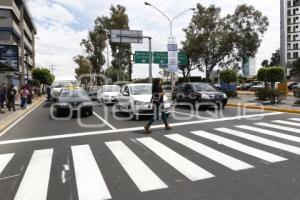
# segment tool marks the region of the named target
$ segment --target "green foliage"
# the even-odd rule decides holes
[[[265,59],[267,60],[262,60],[264,61],[260,64],[264,67],[275,67],[280,65],[280,49],[278,49],[274,52],[276,53],[273,53],[271,58],[270,59],[270,63],[269,60]]]
[[[49,69],[45,68],[34,68],[32,71],[32,76],[34,80],[38,80],[40,83],[41,84],[47,85],[51,85],[53,82],[55,78],[55,76],[51,74]]]
[[[223,82],[227,83],[236,82],[238,80],[238,76],[236,71],[232,69],[226,69],[220,72],[220,78]]]
[[[290,74],[293,76],[298,76],[299,78],[300,74],[300,58],[299,58],[293,62],[289,65],[290,70],[291,68]]]
[[[85,57],[81,55],[79,55],[75,57],[74,56],[73,60],[78,66],[78,68],[75,68],[75,72],[78,79],[79,78],[82,84],[87,85],[89,83],[90,79],[89,77],[84,77],[85,75],[90,74],[91,69],[90,68],[89,60]]]
[[[257,96],[259,100],[264,101],[270,100],[272,104],[273,103],[280,103],[284,96],[285,95],[281,92],[277,90],[270,88],[266,89],[259,89],[255,91],[256,98]]]
[[[127,79],[126,73],[125,75],[120,69],[118,69],[113,67],[109,67],[107,70],[106,68],[105,75],[109,78],[114,82],[119,81],[123,81]]]
[[[275,82],[280,82],[284,80],[284,69],[281,67],[271,67],[269,68],[260,68],[257,75],[257,79],[260,81],[269,82],[271,82],[273,89],[274,87]]]
[[[261,62],[261,66],[265,67],[269,67],[270,65],[269,66],[269,62],[266,58],[266,60],[263,60],[262,64]]]
[[[262,81],[267,82],[267,74],[268,68],[260,68],[257,74],[257,79],[258,81]]]
[[[34,79],[32,80],[31,81],[31,85],[35,87],[39,88],[40,86],[41,85],[39,80]]]
[[[227,90],[228,91],[224,91],[224,92],[227,96],[228,97],[237,97],[238,93],[237,95],[237,91]]]

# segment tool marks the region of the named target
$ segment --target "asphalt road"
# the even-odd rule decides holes
[[[204,109],[196,112],[186,107],[176,107],[169,118],[169,123],[173,126],[173,130],[165,131],[161,121],[155,122],[151,134],[144,134],[143,127],[149,118],[143,117],[139,120],[126,119],[127,115],[123,114],[114,115],[113,107],[94,105],[94,116],[82,118],[74,117],[68,120],[58,121],[51,118],[49,114],[50,103],[43,103],[5,133],[0,133],[0,200],[22,199],[52,200],[86,199],[163,200],[300,200],[300,136],[300,115],[228,108],[223,111],[208,110]]]

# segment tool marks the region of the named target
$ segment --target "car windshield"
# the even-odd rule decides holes
[[[73,97],[71,98],[76,97],[85,97],[87,96],[83,89],[78,89],[74,90],[62,90],[59,96],[62,97]]]
[[[134,95],[139,95],[152,94],[152,86],[150,85],[138,85],[134,86],[130,86],[131,94]]]
[[[60,81],[58,82],[54,82],[53,85],[54,88],[59,88],[71,86],[77,86],[78,85],[76,81]]]
[[[204,83],[200,83],[196,84],[192,84],[193,87],[195,91],[216,91],[213,87],[208,84]]]
[[[89,90],[92,91],[96,91],[100,90],[100,87],[90,87]]]
[[[120,91],[120,87],[116,85],[113,85],[109,86],[104,86],[103,88],[103,92],[119,92]]]

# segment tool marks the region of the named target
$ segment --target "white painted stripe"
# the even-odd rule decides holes
[[[95,112],[93,112],[94,115],[102,121],[113,130],[115,130],[117,129],[113,126],[107,121],[100,116]]]
[[[262,123],[254,123],[257,125],[266,127],[271,128],[277,129],[281,130],[288,131],[296,133],[300,133],[300,129],[298,129],[290,127],[282,126],[274,124],[261,122]]]
[[[129,176],[139,189],[142,192],[160,189],[167,188],[168,186],[145,164],[122,142],[120,141],[115,141],[113,142],[107,142],[105,143],[120,163]]]
[[[209,133],[205,131],[194,131],[196,132],[191,132],[192,134],[211,140],[228,147],[247,154],[269,162],[271,163],[283,161],[287,160],[287,159],[268,152],[251,147],[235,141],[216,135]]]
[[[287,125],[295,126],[300,127],[300,123],[290,122],[291,121],[277,120],[273,120],[273,122]]]
[[[214,175],[195,164],[181,155],[172,150],[166,146],[155,140],[151,138],[138,138],[140,139],[136,139],[151,150],[166,162],[189,179],[193,181],[195,181],[214,177]]]
[[[244,162],[220,152],[200,143],[193,140],[177,134],[173,134],[171,135],[166,135],[166,137],[183,145],[202,155],[231,169],[235,171],[253,168],[253,166],[245,162]]]
[[[284,139],[296,142],[299,142],[300,144],[300,137],[295,136],[291,135],[285,134],[278,132],[265,129],[263,129],[251,126],[241,125],[235,127],[239,128],[252,131],[258,132],[262,134],[273,136],[275,137]]]
[[[18,119],[10,125],[4,130],[0,133],[0,137],[2,136],[7,132],[13,127],[27,116],[33,111],[42,103],[46,100],[44,100],[40,102],[36,105],[30,110],[25,114]]]
[[[211,118],[203,117],[196,115],[188,113],[186,113],[175,111],[174,110],[171,112],[176,113],[183,115],[190,116],[197,118],[207,120]]]
[[[300,122],[300,118],[289,118],[289,120],[296,121]]]
[[[90,147],[87,145],[82,145],[78,146],[73,146],[71,147],[74,165],[75,174],[76,178],[77,188],[79,200],[100,200],[111,199],[110,193],[106,185],[102,175],[99,169]]]
[[[42,150],[38,150],[34,151],[34,152],[27,168],[25,174],[19,187],[16,195],[14,199],[17,200],[46,200],[47,198],[48,187],[51,167],[53,151],[53,149],[46,149]]]
[[[136,127],[132,128],[128,128],[112,130],[97,131],[89,132],[82,132],[72,133],[57,135],[54,134],[50,136],[37,137],[18,139],[12,140],[8,140],[0,141],[0,145],[14,144],[21,143],[25,143],[39,141],[43,141],[60,139],[73,138],[87,136],[100,135],[104,134],[108,134],[133,131],[144,130],[144,127]],[[169,124],[173,127],[190,125],[195,124],[203,124],[219,122],[224,121],[228,121],[242,119],[252,118],[264,116],[270,116],[284,114],[280,112],[270,112],[272,113],[268,113],[249,115],[239,116],[215,119],[203,120],[184,122],[175,123]],[[150,127],[153,129],[164,128],[164,125],[157,125]]]
[[[262,137],[256,136],[243,132],[230,129],[226,128],[216,128],[215,130],[229,134],[246,139],[254,142],[258,143],[275,148],[282,150],[299,155],[300,155],[300,148],[290,145],[267,139]]]
[[[2,172],[5,168],[14,155],[14,153],[10,153],[12,154],[6,154],[0,155],[0,175]]]

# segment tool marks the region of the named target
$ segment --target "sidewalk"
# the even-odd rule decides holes
[[[22,110],[20,107],[20,103],[18,100],[16,103],[16,110],[15,112],[11,111],[7,111],[9,110],[5,107],[4,109],[5,113],[1,114],[0,115],[0,135],[1,137],[1,132],[5,129],[11,124],[23,116],[30,111],[37,105],[44,100],[45,100],[45,97],[43,96],[39,97],[38,97],[33,100],[32,104],[27,106],[27,109]]]
[[[270,101],[259,101],[254,95],[250,95],[250,93],[246,94],[242,93],[239,92],[238,97],[229,99],[228,106],[237,107],[245,107],[251,109],[260,109],[272,111],[283,112],[293,113],[300,114],[300,104],[295,104],[296,100],[300,101],[300,99],[290,95],[280,103],[273,104],[272,105]]]

